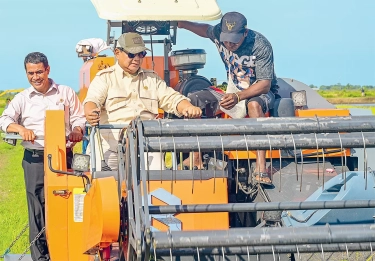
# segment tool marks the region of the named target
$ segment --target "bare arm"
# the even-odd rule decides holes
[[[208,38],[207,31],[209,24],[200,23],[196,23],[187,21],[179,21],[178,24],[178,28],[180,28],[185,29],[194,33],[201,37]]]
[[[242,100],[247,99],[258,96],[262,94],[265,94],[269,92],[271,85],[271,80],[259,80],[248,88],[242,91],[237,93],[239,96],[241,101]]]
[[[11,132],[19,133],[19,134],[25,142],[26,141],[34,141],[36,137],[33,131],[26,128],[20,125],[15,123],[10,123],[12,124],[9,124],[6,130],[7,133],[13,133]]]
[[[259,80],[248,88],[240,92],[235,93],[237,94],[232,93],[228,93],[223,96],[220,102],[221,106],[226,109],[230,109],[234,107],[239,101],[247,99],[254,97],[260,96],[261,94],[265,94],[269,92],[271,85],[271,80]]]
[[[2,131],[9,133],[16,132],[14,133],[19,133],[24,141],[34,141],[36,137],[35,133],[31,130],[27,129],[18,123],[19,122],[22,109],[21,110],[21,105],[25,103],[24,98],[23,100],[23,95],[18,94],[14,98],[11,103],[8,104],[8,106],[0,117],[0,130],[4,130]]]

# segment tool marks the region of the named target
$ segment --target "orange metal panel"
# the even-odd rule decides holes
[[[75,189],[82,190],[82,179],[74,176],[60,175],[51,172],[48,167],[48,155],[52,154],[52,166],[54,169],[66,171],[66,157],[64,115],[64,111],[60,110],[56,111],[46,111],[45,132],[45,195],[46,201],[45,205],[46,211],[46,231],[51,260],[58,261],[65,261],[70,260],[79,261],[88,260],[88,256],[82,254],[82,224],[79,213],[79,208],[77,213],[74,208]]]
[[[333,148],[331,149],[325,149],[324,152],[324,156],[327,157],[338,157],[345,156],[346,153],[346,157],[347,156],[351,155],[350,149],[344,149],[341,151],[340,152],[340,148]],[[323,155],[323,150],[321,149],[318,150],[318,153],[316,149],[306,149],[304,150],[303,151],[304,157],[309,157],[316,158],[316,154],[318,154],[322,159]]]
[[[225,153],[228,157],[228,158],[233,160],[240,159],[256,159],[256,151],[248,151],[250,152],[242,151],[226,151]],[[336,150],[340,150],[338,148],[334,148],[332,149],[325,149],[324,156],[327,157],[340,157],[345,155],[345,150],[346,152],[346,156],[348,156],[351,154],[350,149],[345,149],[341,152]],[[303,152],[304,157],[315,157],[316,159],[316,154],[320,155],[318,156],[323,158],[322,149],[319,149],[317,154],[316,149],[304,149]],[[266,153],[266,159],[270,159],[272,155],[272,159],[279,159],[280,155],[278,150],[272,150],[272,154],[267,150]]]
[[[142,68],[153,70],[164,80],[164,57],[162,56],[153,56],[155,57],[146,56],[143,61]],[[170,86],[174,88],[177,84],[179,80],[179,75],[178,70],[175,69],[171,64],[170,57],[168,61],[169,66],[168,68],[170,76]]]
[[[162,181],[150,181],[149,184],[147,193],[152,195],[154,191],[161,188],[162,189],[181,200],[181,204],[224,204],[228,203],[227,180],[226,178],[216,178],[216,182],[213,178],[208,180],[196,180],[193,182],[192,180]],[[209,230],[229,229],[229,218],[228,213],[182,213],[174,216],[182,222],[182,230],[186,231],[189,230],[204,230],[211,229]],[[163,231],[167,230],[168,226],[155,219],[152,219],[152,225],[157,229]],[[154,198],[152,201],[154,205],[165,205],[168,203],[168,199],[164,198]]]
[[[296,116],[299,117],[314,117],[318,116],[323,117],[333,117],[338,116],[336,117],[344,116],[348,116],[350,115],[350,111],[346,109],[308,109],[306,110],[296,110]]]
[[[113,177],[106,178],[94,179],[91,187],[85,196],[84,205],[83,244],[82,250],[84,252],[98,249],[100,247],[107,247],[113,242],[117,242],[119,234],[120,222],[120,208],[117,184]]]
[[[89,61],[89,62],[92,61],[92,64],[90,68],[90,82],[92,81],[98,72],[102,70],[110,67],[114,65],[115,63],[115,59],[112,55],[111,57],[96,57],[96,58]]]
[[[256,159],[256,151],[234,151],[225,151],[225,153],[228,157],[230,159],[252,159]],[[280,157],[279,152],[278,150],[272,150],[272,154],[271,155],[270,151],[266,151],[266,158],[271,158],[272,155],[272,158],[276,159]]]
[[[114,57],[96,57],[96,58],[86,61],[83,65],[80,70],[79,77],[79,88],[80,86],[79,98],[81,102],[85,99],[89,85],[99,71],[114,65],[115,61]]]

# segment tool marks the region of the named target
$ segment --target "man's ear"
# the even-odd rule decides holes
[[[117,57],[121,51],[119,49],[115,48],[114,51],[114,55]]]

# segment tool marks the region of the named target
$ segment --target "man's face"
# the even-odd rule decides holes
[[[124,51],[122,51],[116,48],[115,50],[115,54],[116,58],[118,61],[118,63],[123,70],[131,74],[135,74],[141,66],[143,62],[143,58],[139,58],[141,57],[138,55],[137,55],[133,58],[129,58],[128,54]]]
[[[234,43],[226,41],[223,42],[224,46],[230,51],[234,52],[235,51],[241,46],[245,39],[247,35],[247,31],[245,31],[243,36],[239,42],[238,43]]]
[[[50,70],[50,67],[45,68],[43,64],[44,63],[36,63],[38,64],[31,63],[27,63],[26,66],[26,73],[29,83],[38,91],[42,93],[45,93],[49,88],[49,82],[48,78]]]

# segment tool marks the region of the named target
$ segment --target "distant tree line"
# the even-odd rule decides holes
[[[311,88],[313,88],[321,90],[354,90],[365,89],[363,90],[375,89],[375,86],[371,85],[362,85],[364,86],[358,85],[353,85],[349,84],[343,85],[340,83],[336,83],[338,84],[330,85],[322,85],[319,87],[312,84],[308,86]]]
[[[327,91],[331,90],[334,91],[353,90],[375,90],[375,85],[355,85],[349,84],[343,85],[340,83],[336,83],[338,84],[330,85],[324,85],[318,86],[311,84],[308,86],[313,89],[318,89],[321,91]],[[227,86],[227,82],[223,82],[221,85],[217,85],[217,87],[224,90],[225,91]]]

